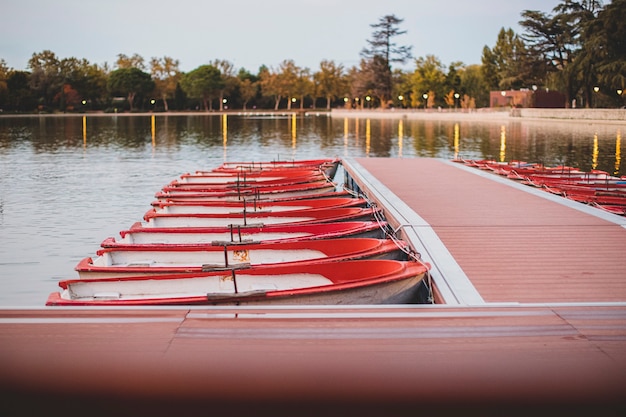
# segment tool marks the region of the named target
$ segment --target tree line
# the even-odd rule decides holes
[[[187,72],[181,72],[178,60],[167,56],[146,61],[142,56],[119,54],[114,66],[94,64],[84,59],[58,57],[49,49],[33,54],[24,72],[12,69],[0,58],[0,109],[5,112],[68,111],[144,111],[252,109],[367,108],[427,108],[440,107],[469,109],[489,106],[489,91],[516,89],[542,89],[559,91],[565,95],[567,106],[577,103],[581,107],[620,107],[624,105],[626,74],[626,0],[614,0],[606,5],[598,0],[564,0],[550,12],[526,10],[521,13],[522,34],[502,27],[493,47],[484,46],[481,64],[471,66],[456,61],[445,67],[435,55],[413,58],[411,46],[397,45],[396,39],[407,31],[401,29],[402,20],[394,15],[383,16],[372,26],[373,31],[362,51],[359,65],[349,68],[330,60],[323,60],[315,71],[297,65],[293,60],[285,60],[276,67],[261,66],[256,73],[236,68],[229,61],[216,59]],[[405,71],[394,66],[412,60],[414,68]]]

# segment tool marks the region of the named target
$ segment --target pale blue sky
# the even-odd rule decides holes
[[[391,13],[405,20],[400,27],[408,32],[394,39],[399,45],[412,45],[414,56],[436,55],[445,66],[454,60],[469,64],[479,64],[483,46],[494,46],[500,27],[511,28],[518,32],[521,11],[528,9],[550,12],[560,0],[259,0],[226,0],[220,1],[200,0],[0,0],[0,56],[11,68],[24,69],[33,53],[49,49],[60,58],[85,58],[94,63],[114,63],[120,53],[130,55],[137,53],[145,58],[169,56],[180,61],[180,70],[188,71],[217,59],[226,59],[239,68],[246,68],[255,74],[261,64],[274,68],[284,59],[293,59],[298,66],[317,70],[322,59],[329,59],[348,67],[359,64],[360,54],[372,32],[371,24],[377,23],[380,17]]]

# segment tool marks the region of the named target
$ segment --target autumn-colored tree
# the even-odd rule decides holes
[[[163,58],[152,57],[150,61],[150,69],[151,75],[155,83],[155,93],[161,97],[163,101],[165,111],[169,111],[168,99],[173,98],[176,90],[176,88],[181,76],[181,72],[179,70],[179,61],[165,55]]]
[[[247,105],[251,99],[255,98],[257,91],[257,87],[256,83],[254,83],[249,79],[240,80],[239,87],[240,96],[243,103],[243,110],[247,110]]]
[[[259,73],[261,90],[263,95],[269,97],[273,97],[274,101],[274,110],[278,109],[280,102],[282,98],[282,92],[279,87],[278,82],[278,74],[274,71],[266,67],[262,67]]]
[[[455,107],[456,101],[455,94],[455,90],[451,90],[444,96],[444,100],[446,104],[449,108]]]
[[[301,69],[297,66],[293,60],[284,60],[279,66],[277,81],[279,90],[283,96],[287,97],[287,109],[291,110],[292,101],[291,98],[297,95],[297,85]]]
[[[332,61],[326,60],[320,62],[320,69],[313,76],[318,88],[318,92],[326,99],[326,109],[330,110],[331,106],[331,101],[336,98],[341,94],[344,94],[346,89],[345,84],[345,80],[343,76],[344,71],[343,66]]]
[[[259,86],[258,77],[252,74],[243,68],[239,70],[237,75],[239,95],[242,101],[242,106],[245,111],[249,102],[256,97],[259,91]]]
[[[293,60],[284,60],[279,66],[278,70],[274,70],[263,67],[259,74],[262,93],[266,96],[273,97],[275,101],[274,110],[278,110],[281,101],[283,97],[287,97],[287,108],[291,110],[291,98],[294,94],[300,69],[296,66]]]
[[[57,94],[54,99],[54,102],[63,103],[60,107],[64,109],[71,110],[80,104],[82,99],[78,92],[69,84],[65,84],[63,87],[63,91]]]
[[[302,110],[304,107],[304,100],[306,96],[312,96],[315,91],[315,85],[310,74],[310,70],[307,68],[299,69],[298,76],[294,88],[294,96],[299,97],[300,101],[300,109]]]
[[[146,69],[145,62],[143,57],[136,53],[131,56],[128,56],[124,54],[118,54],[118,58],[116,62],[117,69],[121,69],[136,68],[145,71]]]

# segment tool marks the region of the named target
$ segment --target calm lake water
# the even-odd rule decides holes
[[[225,161],[243,160],[308,159],[322,157],[368,157],[413,158],[417,157],[494,159],[503,161],[524,160],[552,165],[565,164],[586,169],[596,168],[620,175],[626,174],[621,162],[623,125],[543,122],[471,122],[332,118],[325,115],[273,116],[244,117],[231,115],[119,116],[0,117],[0,306],[43,306],[49,293],[58,290],[57,280],[78,277],[73,268],[83,257],[95,255],[101,241],[140,220],[159,189],[185,172],[213,168]]]

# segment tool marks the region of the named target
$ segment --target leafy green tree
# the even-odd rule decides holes
[[[603,93],[613,98],[613,103],[619,106],[623,104],[622,97],[617,95],[617,90],[625,91],[626,87],[626,0],[614,0],[598,13],[597,18],[587,20],[582,35],[583,47],[576,60],[576,64],[583,68],[592,68],[594,79],[588,80],[585,91],[587,96],[587,103],[590,103],[591,91],[591,86],[597,84]]]
[[[212,111],[212,98],[218,95],[223,86],[222,78],[219,69],[212,65],[203,65],[182,76],[180,84],[183,90],[188,97],[202,100],[205,111]]]
[[[12,71],[8,74],[7,83],[9,108],[16,111],[30,111],[36,107],[37,99],[34,95],[30,87],[30,73],[25,71]]]
[[[511,29],[506,30],[503,28],[499,31],[497,42],[493,49],[486,46],[483,49],[482,59],[483,67],[483,75],[488,85],[491,90],[504,89],[518,89],[522,87],[527,87],[528,57],[527,51],[523,40]]]
[[[155,83],[155,91],[162,99],[165,111],[169,111],[168,99],[173,99],[181,74],[179,67],[179,61],[165,55],[163,58],[152,57],[150,61],[150,69],[151,75]]]
[[[399,69],[394,69],[393,74],[393,82],[394,88],[393,95],[395,104],[400,107],[411,107],[411,73],[403,71]]]
[[[342,65],[337,65],[334,61],[326,60],[322,60],[320,64],[320,69],[312,76],[317,84],[319,93],[326,99],[326,109],[330,110],[331,106],[331,101],[336,98],[345,91],[345,83],[343,77],[344,70]]]
[[[549,84],[548,74],[558,74],[558,82],[552,86],[564,91],[568,98],[574,94],[575,87],[574,82],[576,77],[572,70],[571,65],[579,45],[579,31],[577,27],[571,24],[572,19],[569,14],[549,15],[543,12],[530,10],[525,10],[522,14],[523,19],[520,24],[525,30],[521,37],[525,42],[529,51],[529,55],[532,59],[532,67],[531,84],[543,87]]]
[[[414,107],[422,106],[426,104],[428,108],[438,104],[443,104],[443,98],[448,92],[446,89],[446,75],[444,71],[444,67],[438,58],[433,55],[427,55],[425,58],[421,57],[416,60],[416,68],[411,77],[411,102]],[[424,94],[427,94],[427,99],[424,101]],[[441,100],[437,101],[439,97]]]
[[[107,98],[107,83],[109,74],[106,67],[95,64],[89,64],[87,67],[83,68],[83,79],[79,89],[83,98],[92,103],[92,107],[101,107]]]
[[[362,50],[360,55],[364,58],[369,70],[373,75],[372,81],[377,82],[374,87],[376,94],[380,97],[381,105],[386,108],[387,103],[390,98],[393,87],[392,83],[393,81],[391,64],[395,62],[399,63],[403,63],[411,58],[411,46],[399,46],[393,41],[395,37],[399,36],[407,32],[399,29],[399,25],[404,21],[394,15],[386,15],[379,19],[378,23],[370,25],[374,30],[371,39],[367,40],[369,47]]]
[[[489,107],[489,89],[484,79],[482,70],[480,65],[470,65],[459,71],[460,83],[459,90],[460,98],[466,96],[471,99],[473,99],[476,106],[479,107]]]
[[[131,110],[132,112],[134,109],[134,102],[137,95],[150,93],[154,89],[155,85],[150,75],[135,67],[129,68],[121,68],[111,72],[108,79],[107,86],[108,89],[111,94],[121,94],[126,96]]]
[[[11,70],[7,65],[5,59],[0,59],[0,110],[7,106],[8,102],[8,88],[7,81]]]
[[[239,83],[239,81],[235,73],[235,69],[234,65],[230,62],[226,60],[214,60],[211,65],[215,66],[220,71],[222,83],[222,87],[219,91],[219,108],[221,112],[223,110],[224,100],[224,96],[234,93]]]

